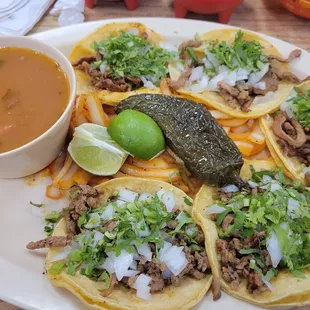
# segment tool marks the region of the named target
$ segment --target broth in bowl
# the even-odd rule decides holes
[[[65,110],[69,100],[70,92],[70,88],[67,76],[56,62],[46,55],[30,49],[18,47],[5,47],[0,49],[0,150],[0,154],[17,148],[28,143],[41,135],[51,127],[58,120]]]

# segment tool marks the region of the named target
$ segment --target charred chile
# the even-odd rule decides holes
[[[221,186],[228,184],[235,183],[239,177],[240,170],[243,164],[242,156],[235,144],[227,135],[223,129],[216,121],[204,106],[187,99],[162,95],[142,94],[132,96],[120,102],[116,107],[116,113],[129,109],[137,110],[150,116],[162,129],[166,138],[167,144],[171,149],[184,163],[193,176],[211,185]]]

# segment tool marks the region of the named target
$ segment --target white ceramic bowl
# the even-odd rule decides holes
[[[26,176],[35,173],[49,165],[56,157],[63,145],[68,131],[73,107],[76,89],[76,81],[74,71],[68,59],[57,49],[44,43],[39,40],[27,37],[4,36],[0,36],[0,47],[6,47],[11,46],[28,48],[45,54],[56,61],[60,65],[61,69],[65,72],[69,81],[70,89],[70,94],[68,104],[64,112],[54,125],[41,135],[32,141],[16,149],[0,154],[0,178],[17,178]]]

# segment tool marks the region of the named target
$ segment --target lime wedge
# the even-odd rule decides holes
[[[115,174],[123,164],[129,154],[113,140],[107,132],[107,128],[99,125],[89,123],[85,123],[76,128],[72,140],[69,145],[68,151],[76,164],[85,170],[95,175],[106,176]]]
[[[165,149],[165,139],[161,129],[152,118],[145,114],[134,110],[124,110],[113,119],[107,128],[108,132],[115,141],[133,156],[145,160],[150,160]]]

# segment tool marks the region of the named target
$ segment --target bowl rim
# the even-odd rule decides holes
[[[26,150],[39,142],[51,133],[61,124],[73,107],[75,101],[76,91],[76,78],[74,70],[68,58],[54,46],[47,44],[39,39],[34,38],[30,37],[14,36],[4,36],[5,39],[9,39],[13,40],[15,39],[19,41],[29,41],[34,43],[34,47],[24,47],[31,50],[37,51],[47,56],[59,64],[59,61],[43,52],[37,49],[36,46],[42,46],[50,50],[57,55],[57,59],[61,59],[68,64],[68,70],[66,71],[61,67],[62,71],[66,74],[69,84],[70,90],[70,94],[67,105],[65,109],[55,123],[44,132],[29,142],[14,149],[1,153],[0,154],[0,159],[6,157],[13,156]],[[17,44],[15,46],[12,44],[4,44],[3,47],[22,47]],[[70,82],[69,73],[72,77],[72,86]]]

